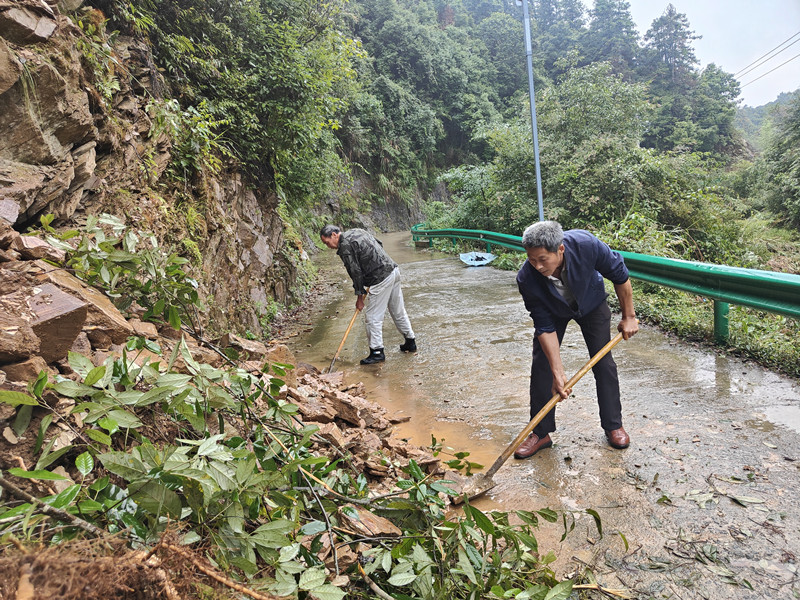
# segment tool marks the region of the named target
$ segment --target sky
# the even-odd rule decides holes
[[[703,37],[693,42],[700,69],[713,62],[725,71],[736,75],[790,38],[788,42],[777,50],[785,49],[748,73],[736,76],[742,86],[740,97],[742,105],[759,106],[775,100],[780,93],[796,91],[800,86],[800,36],[800,22],[800,0],[671,0],[678,12],[685,14],[693,32]],[[644,35],[656,18],[663,14],[670,0],[628,0],[631,13],[640,35]],[[765,75],[751,84],[745,85],[762,75]],[[587,5],[592,6],[594,2],[585,0]],[[779,67],[783,62],[793,60]],[[773,73],[765,74],[773,68]]]

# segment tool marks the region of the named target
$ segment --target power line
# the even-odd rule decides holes
[[[767,56],[771,54],[776,50],[794,38],[800,35],[800,31],[791,36],[774,48],[770,50],[763,55],[744,67],[734,74],[734,76],[737,76],[750,67],[755,63],[760,61]]]
[[[776,67],[754,79],[746,83],[741,85],[741,88],[745,87],[769,74],[788,63],[797,58],[800,57],[800,52],[794,56]]]
[[[738,77],[741,77],[749,73],[757,68],[761,66],[766,62],[773,59],[796,43],[800,42],[800,37],[798,39],[781,49],[781,50],[759,62],[759,63],[748,69],[738,74]],[[800,34],[800,32],[797,33]]]

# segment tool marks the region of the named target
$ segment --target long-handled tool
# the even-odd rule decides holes
[[[356,309],[354,314],[345,332],[342,340],[329,366],[328,373],[332,372],[334,364],[338,356],[344,345],[348,335],[360,311],[359,309]]]
[[[465,497],[471,499],[481,495],[496,485],[492,478],[497,471],[507,460],[522,442],[562,398],[557,392],[550,400],[535,416],[503,452],[486,472],[475,476],[453,500],[457,504],[463,502]],[[618,343],[623,339],[623,334],[620,332],[588,361],[565,385],[565,389],[570,389],[601,359]]]

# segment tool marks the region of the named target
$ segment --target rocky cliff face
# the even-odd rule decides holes
[[[283,303],[290,299],[299,264],[305,255],[299,242],[287,242],[284,223],[277,212],[278,201],[275,195],[252,189],[234,169],[215,176],[204,175],[178,185],[164,175],[171,158],[169,139],[157,134],[146,106],[150,99],[158,97],[163,86],[145,41],[119,35],[112,43],[102,33],[104,17],[98,10],[81,8],[82,0],[0,0],[0,218],[20,231],[37,224],[41,215],[54,214],[56,228],[79,225],[87,215],[107,212],[126,218],[129,225],[156,233],[162,241],[193,260],[209,308],[206,325],[221,332],[226,329],[260,331],[262,318],[273,300]]]

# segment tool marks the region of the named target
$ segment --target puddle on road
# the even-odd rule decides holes
[[[558,405],[554,447],[522,462],[512,458],[495,474],[496,487],[474,502],[481,510],[552,509],[571,511],[578,523],[578,538],[561,542],[561,524],[544,525],[539,547],[565,557],[555,565],[566,569],[571,556],[599,555],[601,546],[611,553],[641,552],[643,556],[662,554],[670,536],[682,531],[725,546],[734,558],[760,556],[771,562],[780,547],[790,543],[789,553],[800,556],[795,534],[800,528],[800,507],[795,499],[800,451],[800,384],[734,359],[679,343],[646,325],[638,334],[613,350],[621,381],[624,424],[633,441],[627,451],[610,449],[599,424],[593,378],[589,373],[574,388],[574,396]],[[470,451],[470,460],[489,467],[529,420],[528,387],[533,326],[516,288],[515,274],[486,267],[466,267],[456,257],[413,249],[408,233],[379,235],[401,268],[406,306],[417,336],[419,352],[411,356],[398,351],[402,338],[388,318],[383,325],[387,362],[367,367],[357,364],[368,353],[362,317],[354,326],[336,364],[348,383],[363,382],[368,396],[392,412],[411,417],[397,428],[399,434],[422,446],[430,445],[432,435],[455,451]],[[355,301],[349,279],[334,252],[319,258],[320,268],[338,271],[341,285],[309,331],[288,342],[298,359],[326,369],[353,314]],[[729,493],[770,498],[761,508],[779,514],[789,537],[755,536],[732,550],[728,526],[754,527],[752,519],[765,518],[754,509],[744,509],[721,495],[713,504],[715,511],[701,511],[696,502],[684,499],[694,490],[707,490],[716,476],[745,483]],[[577,371],[588,358],[578,327],[571,323],[561,351],[568,375]],[[597,548],[598,533],[585,509],[594,509],[602,516],[604,531],[611,532]],[[735,594],[712,594],[707,597],[736,598]]]

